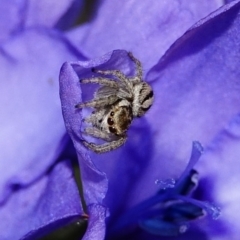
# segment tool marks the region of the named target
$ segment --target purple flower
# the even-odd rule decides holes
[[[237,165],[239,154],[237,147],[239,142],[239,81],[240,77],[239,62],[239,20],[240,1],[234,1],[207,16],[212,11],[218,7],[217,2],[211,1],[191,4],[180,1],[159,4],[154,1],[143,3],[136,1],[127,4],[105,1],[101,6],[96,18],[90,23],[69,33],[69,39],[90,58],[103,55],[88,62],[72,61],[64,64],[60,73],[60,91],[64,120],[77,152],[81,169],[85,201],[88,207],[89,219],[89,227],[84,239],[104,239],[106,217],[107,235],[111,239],[118,237],[110,230],[116,229],[119,219],[140,204],[155,196],[158,190],[155,183],[156,179],[187,178],[186,174],[181,175],[186,165],[190,150],[190,143],[194,140],[200,141],[206,150],[200,162],[195,166],[203,177],[195,194],[198,199],[219,204],[222,210],[222,219],[214,222],[211,218],[198,219],[188,233],[176,239],[209,239],[227,239],[239,235],[236,210],[238,196],[234,182],[239,174]],[[144,118],[138,119],[130,127],[126,144],[117,150],[103,155],[98,155],[85,149],[81,142],[83,138],[81,134],[82,120],[86,113],[75,110],[74,106],[86,98],[92,98],[92,93],[81,88],[80,79],[92,77],[92,67],[99,69],[119,69],[127,75],[133,75],[135,69],[125,50],[111,50],[120,48],[130,50],[141,60],[145,69],[146,79],[153,87],[156,101]],[[150,222],[139,218],[140,227],[129,233],[129,229],[123,228],[121,233],[126,235],[121,239],[155,239],[149,232],[158,225],[156,221]],[[171,209],[166,209],[162,216],[170,212],[175,214],[180,206],[173,205]],[[184,33],[191,25],[202,17],[204,18]],[[232,162],[230,167],[227,161]],[[194,218],[198,218],[197,213]]]
[[[57,4],[46,1],[6,1],[0,5],[1,19],[0,28],[2,92],[0,98],[1,110],[1,153],[0,217],[5,220],[0,227],[0,239],[32,239],[39,238],[71,221],[84,222],[88,213],[88,228],[83,239],[94,239],[115,238],[120,228],[123,238],[144,239],[154,238],[152,234],[165,235],[171,227],[182,230],[190,224],[189,231],[180,238],[201,236],[206,238],[238,236],[237,194],[234,188],[239,169],[232,168],[238,163],[239,117],[238,50],[238,0],[226,6],[199,22],[184,35],[182,34],[196,22],[220,6],[219,1],[203,1],[196,3],[182,0],[169,3],[153,1],[148,2],[130,1],[124,4],[117,1],[102,1],[95,10],[95,16],[89,23],[71,30],[81,11],[82,1],[63,1]],[[145,117],[134,121],[129,131],[126,144],[117,150],[103,155],[97,155],[86,150],[81,143],[82,112],[74,109],[75,104],[85,98],[92,97],[91,89],[87,90],[81,88],[79,79],[93,76],[90,68],[119,69],[128,75],[134,74],[135,66],[129,59],[127,51],[132,51],[143,63],[146,80],[154,87],[155,103]],[[60,67],[65,60],[60,77],[62,109],[67,129],[77,151],[83,185],[84,198],[87,209],[82,206],[72,171],[72,163],[76,158],[65,132],[60,105],[57,80]],[[197,188],[184,193],[178,185],[189,187],[193,182],[192,160],[186,169],[192,140],[200,140],[206,148],[205,154],[195,167],[202,177]],[[210,209],[212,205],[206,205],[204,201],[214,202],[222,207],[223,219],[213,223],[211,218],[199,219],[203,212]],[[155,211],[155,203],[130,220],[130,224],[122,231],[123,218],[143,204],[151,202],[151,198],[159,200],[160,210]],[[155,184],[156,179],[165,183],[164,179],[176,179],[176,187],[159,190],[160,186]],[[179,203],[171,200],[180,196],[183,201]],[[96,59],[85,63],[86,57]],[[225,161],[232,162],[226,168]]]

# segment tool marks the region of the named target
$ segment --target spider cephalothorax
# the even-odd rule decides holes
[[[134,117],[140,117],[144,115],[146,111],[150,108],[153,102],[153,92],[151,86],[142,79],[142,67],[140,61],[135,58],[130,52],[129,56],[136,65],[137,69],[137,74],[133,77],[128,77],[118,70],[99,70],[93,69],[94,72],[104,76],[105,75],[111,75],[115,77],[115,79],[104,77],[95,77],[81,80],[81,83],[97,83],[102,86],[95,92],[93,100],[86,102],[80,103],[75,106],[77,108],[91,107],[95,109],[90,116],[85,119],[86,122],[91,124],[93,126],[85,128],[84,133],[103,140],[107,142],[100,145],[94,143],[90,143],[84,140],[83,143],[86,147],[97,153],[101,153],[113,150],[121,146],[126,141],[127,137],[126,133]]]

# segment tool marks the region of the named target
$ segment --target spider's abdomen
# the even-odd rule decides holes
[[[140,82],[142,83],[138,83],[134,86],[134,90],[133,95],[134,93],[133,105],[132,110],[133,108],[133,116],[136,117],[140,117],[144,115],[146,111],[148,111],[152,105],[154,97],[152,88],[151,87],[148,83],[144,82]]]

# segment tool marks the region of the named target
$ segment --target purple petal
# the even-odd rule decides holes
[[[83,239],[103,239],[105,234],[105,219],[107,215],[106,208],[100,205],[107,192],[108,184],[106,174],[98,170],[90,158],[86,149],[81,143],[82,138],[81,134],[82,116],[82,112],[75,109],[75,105],[82,101],[82,94],[80,86],[79,77],[92,75],[91,69],[95,66],[107,64],[113,65],[119,62],[118,56],[126,56],[127,55],[125,51],[116,51],[111,56],[111,53],[107,54],[101,58],[94,61],[84,62],[66,62],[62,67],[60,73],[60,94],[62,105],[62,110],[65,123],[68,132],[73,141],[75,147],[77,151],[81,174],[81,176],[84,192],[84,198],[88,207],[89,221],[88,229]],[[80,71],[81,75],[77,74]]]
[[[73,177],[72,168],[70,163],[67,160],[66,162],[62,162],[55,166],[49,174],[40,179],[28,188],[16,190],[15,194],[4,204],[0,208],[0,217],[5,220],[2,221],[0,227],[1,239],[6,239],[17,240],[27,234],[23,239],[35,239],[40,237],[57,227],[62,226],[70,221],[80,217],[84,213],[82,208],[78,190]]]
[[[0,157],[0,167],[1,171],[0,186],[0,200],[2,201],[9,193],[13,185],[26,185],[40,176],[56,159],[62,149],[64,143],[63,138],[65,134],[65,129],[61,113],[58,89],[58,72],[61,65],[66,59],[82,58],[80,54],[59,34],[55,32],[44,30],[30,30],[16,36],[1,47],[1,53],[0,58],[1,70],[0,75],[2,92],[0,96],[1,116],[0,120],[1,132],[0,144],[1,148]]]
[[[1,33],[0,38],[0,42],[2,42],[11,36],[21,31],[27,27],[39,26],[52,27],[56,26],[60,27],[64,26],[66,28],[68,22],[68,28],[76,18],[80,11],[82,7],[82,1],[71,0],[57,1],[59,2],[46,0],[42,1],[38,1],[34,0],[30,1],[22,0],[16,0],[10,1],[6,0],[2,0],[0,6],[1,19],[0,24]],[[71,15],[66,13],[71,10]]]
[[[89,77],[93,75],[91,69],[96,66],[106,68],[113,68],[121,66],[131,72],[130,63],[131,62],[126,51],[117,50],[112,53],[107,54],[100,58],[89,62],[68,62],[63,65],[60,74],[60,94],[62,105],[63,116],[65,121],[66,128],[72,139],[75,147],[77,151],[81,168],[81,174],[84,186],[87,190],[85,194],[85,199],[88,204],[95,203],[101,203],[103,198],[104,198],[107,190],[107,181],[105,173],[98,170],[90,158],[87,151],[81,142],[82,138],[81,134],[82,116],[82,111],[74,109],[76,104],[82,101],[82,91],[80,87],[79,79]]]
[[[21,0],[16,0],[10,1],[6,0],[2,0],[0,6],[1,19],[0,24],[1,33],[0,36],[0,42],[1,42],[6,39],[13,33],[20,29],[22,24],[23,18],[23,14],[25,5],[25,1]]]
[[[65,19],[65,21],[67,21],[76,17],[76,12],[80,13],[79,12],[82,6],[82,0],[69,0],[54,1],[44,0],[40,1],[36,0],[31,0],[33,1],[27,1],[26,4],[25,27],[35,26],[42,25],[40,26],[50,27],[54,27],[60,20],[70,9],[72,10],[71,15],[67,15],[69,19]],[[71,9],[73,4],[75,9]]]
[[[100,205],[96,204],[93,204],[88,207],[89,215],[88,229],[85,234],[82,240],[99,240],[104,239],[105,235],[105,228],[106,208]]]
[[[155,101],[151,110],[147,116],[147,120],[153,123],[158,119],[157,124],[152,124],[152,128],[155,138],[155,149],[152,161],[156,163],[162,159],[168,163],[168,167],[173,169],[171,159],[178,158],[180,162],[187,157],[189,152],[188,143],[196,139],[201,142],[203,146],[207,146],[213,138],[225,125],[233,115],[239,112],[240,108],[239,82],[240,74],[238,63],[240,56],[236,50],[238,48],[239,28],[239,20],[238,14],[240,4],[235,2],[235,5],[230,5],[223,8],[198,24],[177,41],[174,45],[148,75],[147,78],[152,84],[155,91]],[[154,175],[156,167],[153,165],[148,169],[154,172],[150,175]]]
[[[100,56],[114,49],[123,49],[130,50],[138,56],[144,63],[144,68],[148,69],[159,60],[159,59],[173,42],[179,37],[191,26],[197,21],[219,7],[221,3],[217,0],[205,1],[196,1],[190,3],[188,0],[170,1],[141,1],[141,4],[138,0],[125,2],[108,0],[110,1],[103,1],[93,21],[90,23],[73,31],[69,36],[74,41],[76,46],[84,50],[86,54],[92,58]]]
[[[214,236],[218,237],[218,239],[234,239],[235,237],[240,235],[239,223],[240,219],[239,213],[240,207],[239,209],[240,194],[237,186],[238,186],[240,179],[240,129],[240,115],[237,115],[232,119],[227,127],[221,132],[219,134],[208,148],[202,158],[200,166],[200,172],[208,181],[208,188],[203,188],[204,195],[208,196],[209,200],[217,202],[220,204],[222,211],[222,217],[215,223],[215,227],[208,228],[208,231]],[[222,220],[222,225],[218,222]]]
[[[200,141],[206,147],[212,139],[223,127],[233,114],[238,112],[240,107],[239,86],[238,81],[240,74],[238,63],[239,56],[236,51],[238,34],[234,29],[239,27],[238,19],[235,14],[238,10],[238,3],[231,9],[223,8],[215,18],[210,17],[187,33],[168,51],[168,53],[156,67],[148,74],[147,79],[151,81],[155,92],[155,101],[152,108],[146,116],[147,121],[151,124],[151,130],[154,134],[154,150],[151,159],[148,159],[148,172],[151,173],[140,179],[138,192],[147,193],[139,189],[142,184],[151,185],[155,178],[166,178],[166,171],[174,176],[179,168],[183,168],[184,164],[182,164],[189,154],[189,143],[196,139]],[[179,163],[174,165],[173,159]],[[229,22],[235,18],[235,21]],[[166,169],[162,172],[160,169]],[[150,190],[150,186],[146,189]],[[226,31],[227,26],[229,30]]]

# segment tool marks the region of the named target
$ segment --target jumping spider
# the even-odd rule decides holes
[[[94,143],[90,143],[84,140],[83,141],[84,146],[97,153],[104,153],[115,149],[124,144],[127,138],[126,132],[128,129],[134,117],[140,117],[144,115],[146,111],[150,108],[153,102],[153,92],[151,86],[143,80],[143,74],[141,62],[137,59],[129,52],[128,54],[130,58],[136,65],[137,74],[133,77],[128,77],[119,70],[97,70],[93,69],[93,72],[103,75],[112,75],[115,79],[104,77],[94,77],[80,80],[81,83],[96,83],[102,86],[95,92],[94,97],[91,101],[80,103],[74,107],[79,108],[92,107],[94,110],[89,117],[85,118],[84,121],[91,124],[93,126],[85,128],[84,133],[103,140],[107,142],[106,143],[98,145]]]

